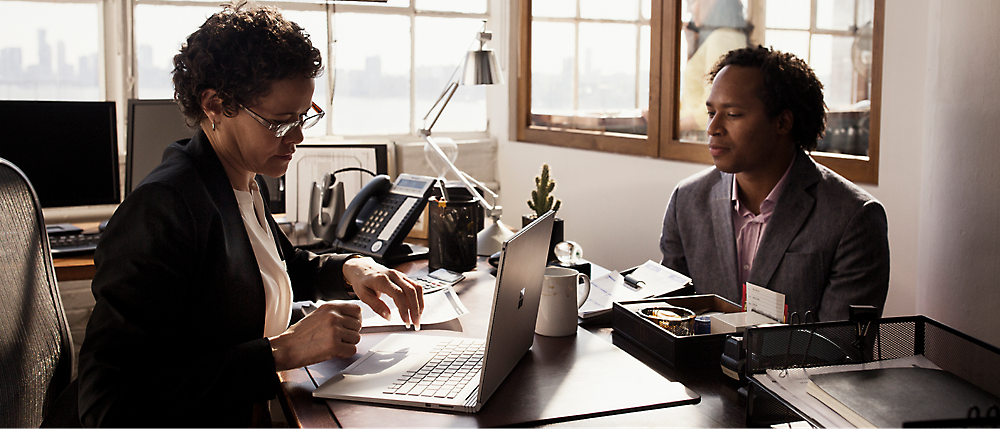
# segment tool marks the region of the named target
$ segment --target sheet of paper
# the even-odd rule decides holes
[[[424,310],[421,316],[421,325],[427,325],[446,322],[452,320],[469,312],[451,286],[446,287],[424,295]],[[382,300],[389,308],[391,312],[391,320],[386,320],[379,315],[366,304],[360,301],[355,301],[362,308],[362,327],[401,326],[405,325],[393,300],[383,295]]]
[[[785,321],[785,296],[781,294],[748,282],[746,285],[746,306],[745,311],[752,311],[770,318],[777,321]]]
[[[617,271],[612,271],[600,276],[591,279],[591,291],[587,301],[579,310],[578,317],[586,318],[609,312],[614,302],[637,300],[658,296],[681,288],[689,283],[690,279],[653,261],[648,261],[631,273],[630,277],[641,281],[643,283],[638,288],[626,282],[624,276]]]
[[[578,312],[578,316],[584,318],[591,317],[601,313],[610,311],[615,295],[620,296],[630,294],[636,294],[636,292],[630,288],[624,287],[624,277],[617,271],[612,271],[602,276],[591,279],[591,290],[587,300]],[[636,295],[636,299],[642,298]]]

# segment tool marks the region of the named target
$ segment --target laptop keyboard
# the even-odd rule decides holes
[[[386,389],[383,393],[388,394],[444,398],[453,399],[470,381],[474,380],[478,383],[485,347],[485,341],[474,339],[455,339],[444,341],[431,350],[436,354],[424,364],[419,364],[407,372]]]
[[[92,252],[95,250],[100,239],[101,233],[95,233],[85,234],[81,232],[79,233],[60,235],[49,235],[50,250],[53,255],[65,255],[79,253]]]

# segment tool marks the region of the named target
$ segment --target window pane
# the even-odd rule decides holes
[[[100,90],[99,25],[99,8],[97,4],[75,3],[52,3],[5,1],[3,5],[5,18],[0,30],[0,99],[69,100],[89,101],[106,99]]]
[[[432,106],[448,83],[458,78],[468,51],[479,48],[478,33],[483,29],[483,21],[478,19],[417,17],[415,31],[416,115],[417,127],[424,127],[423,116]],[[486,86],[461,85],[458,89],[433,128],[434,132],[453,131],[483,131],[487,130],[486,99]]]
[[[171,73],[173,69],[173,58],[178,52],[188,36],[199,28],[209,16],[222,9],[218,7],[149,5],[145,4],[137,4],[134,10],[134,28],[136,49],[138,98],[147,99],[171,99],[174,93]]]
[[[651,19],[651,0],[642,0],[641,4],[641,8],[642,18],[646,20]]]
[[[586,19],[601,19],[622,20],[635,21],[638,17],[638,10],[639,4],[638,0],[580,0],[580,17]]]
[[[708,138],[705,130],[708,120],[705,104],[711,87],[707,80],[707,75],[722,56],[731,50],[746,47],[747,43],[746,30],[747,26],[746,5],[739,0],[720,0],[691,2],[689,10],[683,10],[682,17],[686,17],[681,44],[680,85],[679,89],[680,105],[678,116],[678,138],[683,141],[707,143]]]
[[[137,49],[137,65],[138,97],[144,99],[171,99],[174,93],[172,81],[173,59],[188,36],[199,28],[209,16],[220,11],[221,7],[151,5],[141,3],[135,7],[135,34]],[[312,12],[282,10],[282,16],[302,26],[310,35],[313,45],[320,49],[326,66],[326,22],[325,13],[320,11]],[[325,77],[316,79],[314,98],[325,110],[327,106],[323,100],[328,99],[328,85]],[[309,136],[326,135],[326,119],[326,117],[315,126],[304,131],[304,135]]]
[[[860,27],[873,22],[874,16],[874,0],[858,0],[857,17],[857,26]]]
[[[416,0],[415,6],[417,10],[426,11],[446,11],[468,13],[486,13],[487,9],[486,0]]]
[[[776,50],[788,53],[791,53],[808,62],[809,60],[809,31],[766,30],[765,35],[765,46],[769,46]]]
[[[824,85],[824,98],[830,110],[842,110],[848,108],[853,102],[852,97],[854,77],[854,68],[851,54],[853,42],[853,37],[822,35],[814,35],[812,39],[812,47],[810,65]]]
[[[768,28],[797,29],[808,30],[810,27],[810,2],[802,0],[768,0],[766,4],[766,24]]]
[[[532,11],[532,15],[536,17],[562,17],[567,18],[576,16],[576,2],[573,0],[533,0],[531,5]]]
[[[639,86],[638,107],[644,112],[648,111],[649,103],[649,88],[650,66],[650,54],[651,50],[650,43],[650,26],[645,25],[640,28],[639,51],[639,69],[638,74]]]
[[[869,122],[870,112],[867,103],[854,104],[854,88],[856,80],[852,58],[853,37],[814,35],[812,42],[812,58],[811,65],[824,85],[824,99],[829,109],[826,135],[819,143],[818,150],[825,152],[832,152],[859,155],[868,155]]]
[[[286,19],[296,23],[306,31],[310,38],[312,45],[320,50],[324,67],[323,74],[316,78],[313,100],[329,113],[331,107],[326,103],[329,98],[329,88],[327,75],[330,71],[327,55],[327,24],[326,13],[322,11],[305,11],[285,10],[281,13]],[[303,130],[304,137],[327,135],[327,122],[331,116],[327,115],[311,128]]]
[[[578,95],[579,99],[578,108],[586,111],[616,114],[625,109],[636,109],[637,26],[628,24],[585,23],[580,23],[579,78]]]
[[[331,108],[334,135],[388,134],[406,134],[410,132],[410,21],[407,16],[339,13],[334,15],[336,40],[336,80],[334,92],[334,102]]]
[[[575,25],[568,23],[532,22],[532,59],[531,113],[541,113],[571,115],[574,108],[573,94],[574,80],[574,43]]]
[[[816,16],[817,24],[817,28],[822,29],[845,31],[849,31],[850,27],[854,25],[854,0],[817,0],[817,11]]]

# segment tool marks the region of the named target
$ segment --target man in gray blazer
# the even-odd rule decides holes
[[[825,108],[821,84],[807,64],[792,55],[760,47],[735,50],[723,56],[710,74],[713,84],[707,103],[709,150],[716,166],[682,181],[674,190],[666,210],[660,243],[664,265],[692,277],[696,293],[716,294],[735,302],[741,302],[744,283],[751,283],[784,294],[789,313],[811,311],[822,321],[847,320],[850,304],[865,304],[883,308],[888,291],[889,255],[886,214],[883,206],[868,193],[815,161],[805,152],[814,149],[825,127]]]

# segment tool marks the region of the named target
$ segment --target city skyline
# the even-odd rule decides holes
[[[56,41],[54,53],[51,45],[47,39],[47,29],[37,29],[37,49],[38,63],[24,65],[24,53],[20,46],[10,46],[0,47],[0,83],[11,84],[39,83],[52,82],[62,84],[99,87],[99,76],[96,52],[78,57],[75,65],[68,62],[66,56],[66,43],[62,40]]]

